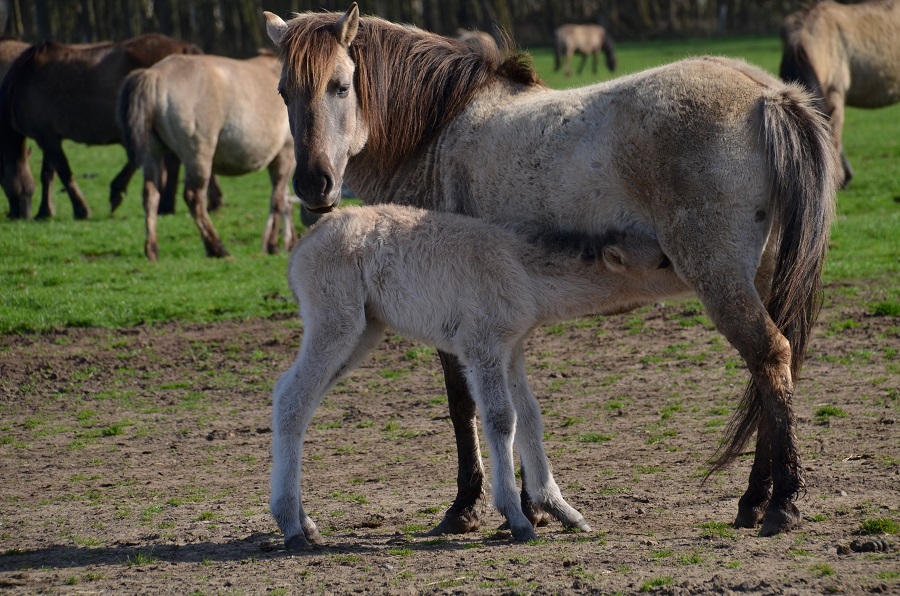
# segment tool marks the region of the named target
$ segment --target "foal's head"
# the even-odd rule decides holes
[[[292,57],[285,61],[278,90],[287,106],[291,130],[295,143],[296,168],[293,180],[294,191],[312,212],[330,211],[340,200],[343,171],[349,158],[362,150],[368,137],[368,129],[362,116],[354,86],[355,65],[347,52],[359,29],[359,12],[355,2],[346,13],[335,21],[326,14],[309,14],[293,20],[290,26],[273,13],[265,12],[268,33],[273,42],[282,47],[282,55]]]

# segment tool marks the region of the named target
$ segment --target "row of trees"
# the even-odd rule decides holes
[[[596,22],[604,25],[616,40],[777,32],[784,16],[808,3],[803,0],[359,0],[361,11],[394,21],[411,23],[442,34],[452,35],[460,28],[478,28],[496,33],[502,27],[521,45],[549,44],[554,27],[565,22]],[[268,44],[263,25],[262,10],[269,10],[287,18],[290,12],[314,10],[346,11],[350,0],[0,0],[0,33],[29,41],[52,40],[74,43],[126,38],[150,31],[158,31],[196,43],[208,52],[230,55],[247,55]]]

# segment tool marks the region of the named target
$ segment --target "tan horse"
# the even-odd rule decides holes
[[[598,56],[601,51],[605,54],[607,68],[612,72],[616,67],[616,59],[613,41],[603,27],[593,24],[564,24],[557,28],[554,33],[555,71],[559,71],[562,66],[567,77],[571,75],[570,63],[573,55],[578,54],[582,57],[578,70],[579,75],[584,69],[588,56],[592,58],[592,71],[595,75],[598,70]]]
[[[786,18],[782,32],[783,52],[779,75],[785,80],[802,82],[821,103],[821,108],[829,117],[835,145],[840,150],[843,164],[843,185],[849,184],[854,172],[843,152],[842,139],[845,106],[864,108],[884,107],[900,102],[900,0],[873,0],[856,4],[840,4],[828,1],[814,5],[809,10],[792,14]]]
[[[382,339],[387,328],[456,355],[466,365],[468,382],[482,414],[484,431],[491,450],[494,503],[508,521],[514,539],[522,541],[538,539],[531,523],[522,510],[515,480],[513,442],[529,474],[523,481],[538,505],[568,528],[591,531],[583,516],[565,501],[550,469],[544,448],[540,406],[528,387],[523,345],[532,330],[542,324],[589,314],[619,312],[658,294],[686,291],[651,231],[635,227],[601,237],[532,233],[465,216],[390,205],[343,208],[322,218],[300,242],[290,256],[289,284],[298,301],[305,328],[300,353],[292,367],[277,382],[273,397],[273,458],[271,511],[283,532],[287,548],[306,548],[322,541],[314,522],[303,510],[301,479],[303,438],[313,414],[329,389],[353,370]]]
[[[53,179],[58,174],[72,202],[75,219],[89,218],[90,209],[76,181],[62,147],[63,138],[86,144],[112,144],[120,142],[120,133],[115,118],[115,102],[119,86],[127,74],[136,68],[149,66],[173,53],[201,53],[197,46],[159,34],[154,33],[121,42],[67,45],[47,42],[28,47],[15,61],[0,87],[0,180],[10,202],[11,217],[29,217],[34,181],[28,165],[27,137],[34,138],[44,154],[41,173],[42,193],[38,217],[51,217],[54,212],[51,191]],[[126,187],[136,167],[128,162],[110,184],[110,202],[112,211],[120,204]]]
[[[263,235],[263,250],[273,254],[278,248],[278,220],[283,219],[285,247],[291,247],[296,239],[287,192],[287,183],[294,166],[293,147],[286,110],[276,91],[281,68],[278,58],[269,51],[247,60],[238,60],[212,55],[173,56],[149,68],[132,73],[123,83],[118,100],[117,117],[122,129],[123,142],[130,159],[142,166],[144,177],[143,193],[146,222],[145,255],[152,261],[158,260],[157,215],[161,184],[161,160],[168,152],[177,155],[185,167],[184,198],[198,227],[208,256],[220,257],[228,255],[207,212],[206,193],[212,174],[241,175],[267,168],[272,186],[269,215]]]
[[[345,14],[311,13],[298,15],[288,23],[266,12],[268,34],[280,48],[284,65],[280,87],[294,132],[297,167],[292,184],[304,205],[314,212],[329,212],[340,202],[343,178],[368,203],[392,202],[483,217],[492,221],[517,221],[551,230],[596,234],[637,225],[654,230],[677,273],[700,298],[713,322],[746,361],[752,378],[712,469],[718,469],[734,460],[757,430],[756,456],[735,524],[750,528],[762,522],[761,535],[771,535],[796,527],[802,519],[795,502],[805,487],[791,401],[821,297],[821,276],[836,191],[838,160],[826,121],[813,107],[809,93],[744,62],[722,58],[693,58],[588,87],[557,91],[546,88],[521,55],[508,56],[373,17],[361,18],[355,4]],[[457,497],[436,532],[465,532],[479,527],[475,504],[484,484],[475,424],[475,409],[457,358],[441,351],[460,460]]]

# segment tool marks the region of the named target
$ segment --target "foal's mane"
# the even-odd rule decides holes
[[[544,86],[525,53],[511,51],[508,46],[503,50],[441,36],[410,26],[391,23],[376,17],[360,18],[358,33],[348,50],[356,68],[354,83],[362,113],[369,129],[367,152],[382,167],[391,168],[429,141],[471,101],[477,92],[493,82],[503,80],[527,86]],[[313,98],[323,94],[339,48],[335,25],[340,15],[336,13],[304,13],[291,20],[280,44],[282,61],[286,65],[283,86],[292,93],[301,93]]]

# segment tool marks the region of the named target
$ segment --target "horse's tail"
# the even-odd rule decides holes
[[[138,69],[127,75],[120,88],[117,100],[116,117],[121,133],[122,142],[130,162],[139,166],[143,163],[144,159],[147,154],[153,131],[154,106],[153,99],[155,97],[156,77],[154,73],[146,69]]]
[[[611,72],[615,71],[617,64],[614,43],[612,39],[604,29],[603,40],[601,45],[601,49],[605,55],[606,65]]]
[[[827,249],[828,237],[839,179],[840,163],[826,120],[814,107],[812,98],[795,84],[768,91],[763,104],[763,130],[772,191],[771,203],[775,218],[774,234],[778,244],[774,273],[766,307],[774,323],[789,342],[791,350],[791,371],[794,382],[798,379],[813,325],[821,308],[823,289],[821,276]],[[724,468],[737,457],[760,424],[763,413],[762,396],[751,380],[711,467],[710,473]]]

